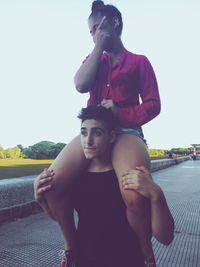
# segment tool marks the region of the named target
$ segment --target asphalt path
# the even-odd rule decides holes
[[[200,160],[194,161],[190,160],[177,165],[153,173],[153,178],[163,189],[171,211],[175,220],[175,237],[173,242],[167,247],[160,244],[154,239],[152,240],[158,267],[200,267],[200,176]],[[46,216],[43,212],[38,214],[14,221],[0,226],[0,267],[55,267],[59,266],[59,259],[58,252],[63,246],[63,241],[61,233],[57,224]]]

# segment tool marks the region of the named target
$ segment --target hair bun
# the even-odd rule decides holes
[[[100,0],[96,0],[94,1],[93,1],[91,10],[93,11],[91,12],[94,12],[98,10],[102,7],[104,6],[104,2]]]

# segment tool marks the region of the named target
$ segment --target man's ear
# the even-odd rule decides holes
[[[112,24],[115,30],[118,26],[119,27],[120,24],[119,19],[119,18],[115,16],[115,17],[112,18]]]
[[[117,131],[112,130],[110,133],[110,142],[111,144],[115,142],[116,140],[116,135],[117,137],[116,132]]]

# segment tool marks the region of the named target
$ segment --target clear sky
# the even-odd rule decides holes
[[[20,143],[25,147],[44,140],[68,143],[79,131],[79,121],[75,118],[81,107],[85,106],[88,95],[83,95],[76,92],[73,82],[74,74],[85,57],[94,47],[88,30],[87,21],[92,1],[88,0],[14,0],[0,0],[0,116],[0,145],[4,148],[13,147]],[[146,55],[151,62],[155,71],[159,86],[162,103],[162,110],[160,115],[143,127],[144,133],[150,148],[169,149],[173,147],[187,147],[194,143],[200,143],[200,125],[199,121],[200,107],[200,37],[199,33],[200,25],[200,1],[190,0],[186,1],[176,0],[163,1],[153,0],[149,1],[141,0],[114,0],[106,3],[111,3],[117,6],[122,13],[124,24],[122,39],[126,48],[135,53]]]

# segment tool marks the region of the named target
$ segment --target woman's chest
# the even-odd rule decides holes
[[[136,66],[122,67],[118,66],[117,68],[111,68],[109,65],[102,68],[102,71],[99,71],[97,79],[97,90],[99,91],[100,99],[101,100],[104,98],[111,98],[114,102],[120,104],[118,105],[125,103],[125,104],[129,103],[130,99],[132,101],[138,96],[139,90],[139,77],[138,72]]]

